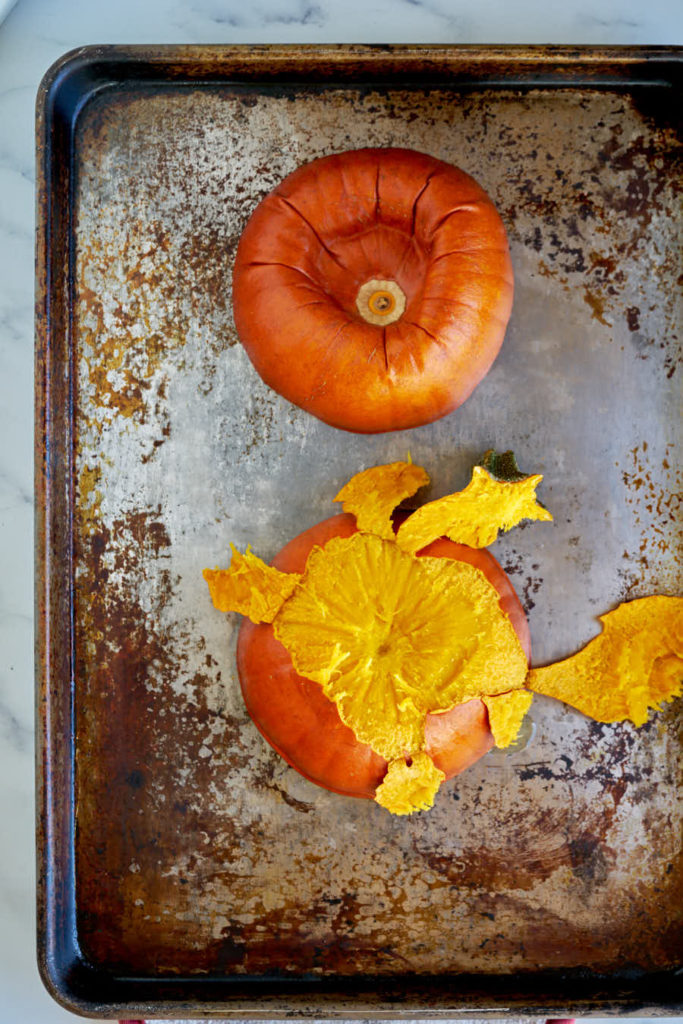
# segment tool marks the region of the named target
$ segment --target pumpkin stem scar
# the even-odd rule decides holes
[[[406,295],[395,281],[387,280],[371,279],[361,286],[356,296],[356,307],[361,317],[367,322],[377,326],[386,326],[397,321],[403,315],[406,305]]]
[[[392,294],[387,291],[380,290],[373,293],[368,300],[368,305],[373,312],[382,315],[388,315],[394,310],[396,303]]]

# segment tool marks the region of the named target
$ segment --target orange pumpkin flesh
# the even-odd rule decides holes
[[[233,308],[238,335],[262,379],[281,395],[331,425],[362,434],[416,427],[440,418],[462,404],[489,369],[501,346],[512,306],[513,281],[505,228],[489,197],[471,177],[451,165],[422,153],[401,149],[366,149],[342,153],[310,162],[287,177],[254,211],[240,239],[233,275]]]
[[[289,764],[316,784],[344,795],[372,798],[387,769],[387,762],[367,745],[357,741],[352,730],[341,721],[335,704],[325,696],[320,685],[296,674],[288,651],[275,637],[272,624],[255,624],[245,618],[240,629],[237,647],[238,673],[247,710],[264,737]],[[449,778],[469,767],[494,746],[483,701],[473,700],[444,713],[428,715],[426,722],[426,749],[436,765]],[[530,654],[530,636],[525,614],[508,578],[496,560],[484,549],[474,549],[441,538],[418,553],[468,562],[481,570],[500,595],[500,607],[508,614],[529,660]],[[277,555],[272,564],[281,571],[303,573],[309,553],[316,546],[324,546],[333,537],[348,537],[357,531],[355,516],[340,514],[325,520],[294,538]]]

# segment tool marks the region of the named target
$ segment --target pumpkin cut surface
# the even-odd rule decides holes
[[[285,398],[333,426],[362,434],[416,427],[442,417],[462,404],[488,371],[500,349],[512,307],[513,277],[505,228],[490,198],[468,173],[426,154],[399,148],[353,150],[314,160],[291,173],[254,210],[239,241],[233,275],[233,310],[238,335],[253,365],[266,383]]]
[[[301,585],[283,607],[275,623],[275,634],[290,653],[296,672],[321,684],[324,694],[335,702],[341,718],[359,739],[389,761],[406,753],[412,756],[425,748],[425,715],[448,710],[471,699],[523,687],[528,664],[515,630],[499,605],[498,594],[479,570],[468,564],[435,558],[411,558],[389,541],[359,533],[347,539],[333,540],[324,548],[312,551]]]

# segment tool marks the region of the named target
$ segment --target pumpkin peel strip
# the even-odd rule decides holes
[[[453,541],[477,548],[487,547],[495,541],[500,531],[507,531],[524,519],[551,521],[553,515],[536,500],[536,489],[543,477],[539,474],[527,476],[518,481],[502,481],[495,478],[482,466],[474,466],[471,481],[464,490],[428,503],[415,511],[400,527],[397,534],[397,543],[405,552],[416,553],[443,534]]]
[[[378,804],[396,815],[407,815],[418,811],[427,810],[433,806],[434,798],[441,784],[445,779],[445,774],[435,766],[428,754],[421,752],[411,758],[409,765],[402,756],[390,761],[386,776],[375,792],[375,799]]]
[[[559,662],[530,670],[526,685],[534,692],[561,700],[597,721],[608,723],[630,720],[638,727],[647,721],[649,711],[681,694],[683,687],[683,598],[657,595],[626,602],[601,617],[602,632],[575,654]]]
[[[504,748],[513,743],[517,736],[523,720],[532,702],[533,694],[525,689],[521,689],[502,694],[484,696],[482,699],[488,711],[490,728],[494,738],[495,745],[500,748]]]
[[[393,540],[392,514],[398,505],[431,481],[424,469],[409,462],[396,462],[390,464],[372,467],[354,475],[335,497],[334,501],[342,503],[343,510],[354,515],[360,531],[374,534],[388,540]]]
[[[216,569],[205,569],[202,574],[207,583],[214,606],[221,612],[235,611],[247,616],[254,622],[273,622],[284,603],[295,590],[301,578],[298,574],[282,572],[264,562],[248,549],[243,555],[231,544],[232,556],[231,566],[226,570]]]

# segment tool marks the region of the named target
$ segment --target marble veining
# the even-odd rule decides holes
[[[484,0],[475,7],[466,0],[302,0],[259,0],[249,6],[241,0],[147,0],[122,0],[115,4],[97,4],[89,0],[20,0],[16,6],[0,4],[0,84],[0,438],[0,651],[0,810],[4,840],[0,848],[0,1023],[74,1021],[73,1016],[54,1004],[41,987],[34,962],[33,653],[33,540],[32,495],[33,457],[34,99],[41,78],[51,63],[69,48],[92,43],[447,42],[642,44],[683,45],[683,6],[676,0],[603,0],[596,5],[582,0],[570,0],[559,7],[527,0],[511,5],[502,0]]]

